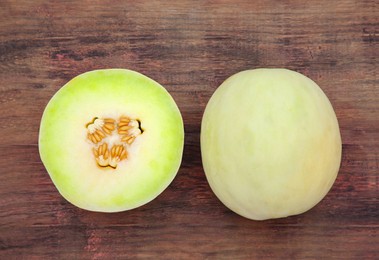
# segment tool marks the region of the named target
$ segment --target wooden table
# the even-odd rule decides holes
[[[154,1],[0,1],[0,170],[0,259],[133,259],[140,258],[165,259],[379,259],[379,211],[378,206],[379,188],[379,81],[378,77],[379,35],[379,2],[374,0],[350,1],[303,1],[299,0],[277,1],[180,1],[169,3]],[[207,183],[202,167],[199,141],[200,123],[205,106],[215,89],[229,76],[239,71],[259,67],[284,67],[304,73],[318,83],[331,100],[339,120],[343,143],[343,156],[340,172],[332,189],[323,201],[307,213],[287,218],[260,222],[248,220],[231,212],[215,197]],[[38,134],[40,119],[45,106],[54,93],[71,78],[85,71],[110,67],[129,68],[143,73],[164,85],[176,101],[183,115],[186,135],[183,161],[179,173],[167,190],[151,203],[132,211],[113,214],[104,214],[85,211],[71,205],[62,198],[52,183],[40,159],[38,151]]]

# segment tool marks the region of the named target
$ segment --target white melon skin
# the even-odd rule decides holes
[[[261,220],[285,217],[302,213],[310,209],[323,199],[334,183],[340,166],[342,146],[338,122],[331,104],[326,96],[316,83],[299,73],[285,69],[256,69],[240,72],[230,77],[216,90],[208,103],[203,116],[201,130],[201,151],[204,170],[211,188],[218,198],[230,209],[240,215],[253,220]]]

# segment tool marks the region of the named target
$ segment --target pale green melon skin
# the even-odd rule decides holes
[[[184,141],[184,127],[180,112],[175,102],[171,96],[161,85],[149,78],[139,73],[123,69],[105,69],[88,72],[80,75],[71,80],[56,93],[49,102],[43,114],[40,127],[39,140],[39,150],[41,158],[53,182],[63,197],[76,206],[90,211],[109,212],[117,212],[132,209],[145,204],[157,197],[172,181],[176,175],[181,163]],[[100,168],[96,164],[87,136],[86,124],[96,117],[119,116],[127,115],[140,120],[145,131],[136,140],[133,144],[133,149],[129,154],[129,159],[118,166],[116,170]]]
[[[316,83],[299,73],[285,69],[256,69],[240,72],[230,77],[216,90],[208,103],[203,116],[201,130],[201,150],[203,165],[208,182],[216,195],[228,208],[244,217],[255,220],[261,220],[285,217],[302,213],[310,209],[323,199],[334,183],[340,166],[342,145],[338,122],[331,104],[326,96]]]

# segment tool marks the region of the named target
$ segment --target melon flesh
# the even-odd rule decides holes
[[[208,182],[216,195],[228,208],[247,218],[259,220],[284,217],[303,213],[317,204],[327,194],[335,180],[340,166],[342,144],[337,119],[331,104],[326,96],[316,83],[299,73],[284,69],[257,69],[240,72],[230,77],[217,89],[207,105],[203,117],[201,129],[201,149],[203,165]]]
[[[56,93],[47,105],[41,121],[39,139],[39,149],[41,158],[53,182],[63,197],[73,204],[81,208],[93,211],[108,212],[116,212],[132,209],[142,205],[156,198],[170,183],[174,178],[180,166],[184,142],[184,130],[182,118],[178,108],[170,94],[158,83],[143,75],[133,71],[121,69],[108,69],[88,72],[78,76],[71,80]],[[99,167],[95,160],[93,150],[94,144],[88,140],[86,125],[95,118],[112,118],[116,120],[123,116],[140,120],[143,131],[128,148],[128,158],[119,162],[116,168],[108,167]],[[109,136],[107,141],[115,144],[120,141],[114,136]]]

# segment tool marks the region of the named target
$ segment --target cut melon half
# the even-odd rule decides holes
[[[147,203],[155,198],[168,187],[176,175],[181,163],[184,141],[184,128],[180,111],[170,94],[158,83],[139,73],[124,69],[105,69],[87,72],[72,79],[54,95],[46,107],[42,117],[39,136],[39,150],[42,161],[53,182],[62,196],[76,206],[90,211],[109,212],[116,212],[133,209]]]

